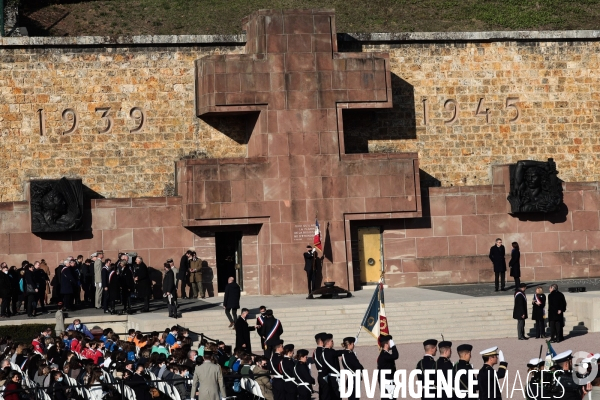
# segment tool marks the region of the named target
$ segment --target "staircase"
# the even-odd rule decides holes
[[[441,340],[441,336],[456,343],[473,339],[516,337],[516,321],[512,318],[513,302],[512,295],[502,297],[476,297],[454,300],[405,302],[387,303],[385,309],[391,333],[396,343],[415,343],[430,338]],[[320,306],[274,309],[275,317],[281,321],[284,331],[282,338],[285,343],[294,343],[297,349],[302,348],[312,349],[315,345],[314,334],[325,331],[333,334],[336,346],[340,345],[343,338],[356,335],[368,304],[342,305],[338,306]],[[202,333],[211,338],[222,340],[228,344],[235,345],[235,331],[228,328],[228,321],[222,308],[185,313],[177,322],[195,332]],[[130,316],[130,326],[143,331],[157,329],[157,320],[141,320],[134,316]],[[568,311],[565,315],[566,319],[565,332],[586,330],[574,314]],[[375,341],[368,332],[362,331],[358,345],[374,345]],[[251,332],[252,347],[256,353],[261,346],[257,333]],[[526,333],[534,334],[534,322],[529,318],[526,323]],[[160,317],[161,329],[176,321]],[[248,317],[251,327],[255,322],[255,318]]]

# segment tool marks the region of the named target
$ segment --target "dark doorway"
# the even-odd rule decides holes
[[[242,256],[241,252],[242,246],[241,242],[242,236],[242,232],[236,231],[231,232],[215,232],[216,257],[216,261],[218,288],[218,292],[224,292],[229,277],[234,277],[243,290],[242,273]]]

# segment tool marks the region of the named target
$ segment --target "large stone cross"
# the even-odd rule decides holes
[[[338,286],[350,287],[353,280],[350,243],[350,220],[402,218],[419,215],[420,211],[418,196],[418,167],[415,154],[345,154],[342,110],[354,108],[392,108],[391,77],[388,54],[338,52],[333,10],[295,10],[285,11],[261,10],[248,17],[245,22],[247,35],[246,54],[206,56],[196,61],[196,106],[198,116],[259,113],[248,143],[248,158],[234,159],[185,160],[178,163],[178,192],[184,199],[184,226],[200,226],[246,224],[262,224],[258,242],[258,266],[274,276],[288,277],[282,285],[292,285],[292,292],[306,291],[302,252],[309,241],[300,231],[319,218],[323,228],[329,224],[330,249],[323,276],[336,281]],[[273,283],[269,292],[276,293]]]

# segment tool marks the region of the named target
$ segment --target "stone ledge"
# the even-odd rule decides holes
[[[428,42],[451,41],[541,41],[564,40],[600,40],[600,30],[574,30],[570,31],[495,31],[473,32],[410,32],[388,33],[338,33],[338,42],[351,42],[356,41],[364,43]],[[32,46],[120,46],[124,45],[139,46],[153,45],[158,46],[223,45],[244,45],[246,41],[246,34],[236,35],[149,35],[127,36],[90,36],[68,37],[6,37],[0,38],[0,47],[5,46],[27,47]]]

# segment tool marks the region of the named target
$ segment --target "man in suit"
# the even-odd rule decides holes
[[[229,328],[233,327],[237,318],[237,311],[240,307],[241,288],[235,281],[233,277],[229,277],[227,286],[225,288],[223,306],[226,315],[229,321],[230,321]],[[230,314],[231,310],[233,315]]]
[[[274,344],[280,342],[280,337],[283,333],[283,330],[281,322],[273,316],[273,311],[269,309],[266,312],[263,326],[261,330],[265,345],[265,353],[264,351],[265,358],[269,359],[273,348]]]
[[[192,383],[191,395],[196,399],[201,398],[201,400],[220,400],[228,396],[226,396],[225,388],[223,382],[223,376],[221,371],[221,367],[211,362],[213,354],[213,351],[204,351],[204,362],[195,368]],[[200,398],[198,391],[201,391],[202,395]]]
[[[504,361],[504,357],[502,351],[496,346],[480,352],[484,363],[478,374],[479,398],[481,400],[502,400],[502,393],[499,387],[499,381],[505,377],[508,363]],[[494,370],[493,366],[499,363],[500,365],[497,371]]]
[[[164,295],[167,299],[168,303],[168,307],[169,317],[177,318],[177,288],[175,284],[175,279],[173,271],[171,269],[171,263],[164,263],[165,275],[163,281],[163,291]]]
[[[308,291],[308,295],[307,299],[313,299],[312,292],[315,288],[314,287],[314,280],[315,276],[314,271],[314,250],[312,246],[308,245],[307,247],[307,251],[303,254],[305,262],[305,266],[304,269],[307,275]]]
[[[179,279],[181,283],[181,295],[182,299],[187,299],[186,287],[189,286],[189,261],[191,257],[192,252],[193,251],[189,250],[181,257],[179,267]],[[190,295],[191,298],[191,292]]]
[[[527,300],[524,292],[525,292],[527,286],[525,283],[521,283],[517,291],[515,292],[514,301],[513,318],[518,321],[517,329],[518,333],[518,340],[525,340],[529,339],[525,336],[525,321],[528,317],[527,308]]]
[[[264,349],[264,339],[262,335],[262,330],[265,318],[266,318],[266,310],[267,310],[266,306],[262,305],[259,308],[259,316],[257,316],[256,323],[256,331],[260,338],[261,342],[261,349],[265,350]]]
[[[248,308],[242,308],[241,314],[238,318],[235,323],[236,339],[236,347],[239,351],[243,349],[246,353],[250,354],[252,353],[251,348],[250,331],[254,330],[256,326],[249,326],[246,320],[249,312]]]
[[[564,340],[563,332],[564,320],[564,313],[567,307],[567,303],[564,295],[558,289],[558,285],[552,284],[550,287],[550,293],[548,296],[548,318],[551,330],[551,342],[557,343]]]
[[[504,291],[505,289],[505,275],[506,269],[505,252],[505,248],[502,243],[502,239],[497,238],[494,246],[490,247],[489,257],[492,262],[495,275],[495,291],[499,291],[499,280],[501,280],[501,290]]]

